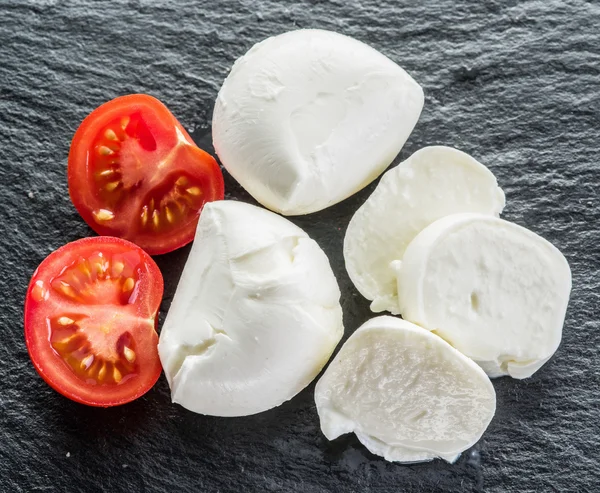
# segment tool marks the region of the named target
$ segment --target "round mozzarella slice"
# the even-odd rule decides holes
[[[399,313],[396,272],[394,266],[394,261],[401,261],[408,244],[422,229],[441,217],[460,212],[474,212],[498,216],[504,207],[505,201],[504,195],[492,173],[483,165],[465,153],[446,146],[424,147],[416,152],[401,164],[385,173],[374,192],[357,211],[349,223],[344,242],[344,255],[346,267],[351,279],[360,293],[372,302],[371,310],[378,312],[386,310],[395,314]]]
[[[390,461],[409,462],[427,461],[438,457],[453,462],[462,452],[477,442],[489,424],[495,412],[495,391],[489,379],[477,365],[440,338],[414,324],[389,316],[380,316],[370,320],[362,326],[349,338],[317,384],[315,392],[315,399],[323,433],[330,441],[343,434],[353,432],[370,451]]]
[[[354,39],[331,32],[319,30],[297,30],[267,39],[251,48],[247,54],[237,60],[219,92],[214,111],[212,128],[214,146],[222,163],[235,179],[262,205],[286,215],[306,214],[323,209],[348,197],[375,179],[393,160],[404,144],[419,118],[424,99],[422,88],[400,67],[381,53]]]
[[[313,380],[328,360],[343,333],[339,288],[326,256],[314,240],[289,221],[271,212],[241,202],[219,201],[206,204],[201,214],[195,240],[160,335],[159,353],[172,393],[173,401],[194,412],[219,416],[238,416],[254,414],[279,405],[295,395]]]
[[[422,231],[408,247],[398,271],[398,287],[402,304],[401,311],[404,318],[434,331],[460,351],[480,364],[491,377],[507,375],[517,378],[528,378],[551,357],[559,345],[571,287],[571,273],[566,259],[552,244],[529,230],[501,219],[475,214],[459,214],[440,219]]]

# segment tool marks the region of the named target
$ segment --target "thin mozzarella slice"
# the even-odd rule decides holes
[[[404,318],[436,332],[460,351],[480,364],[491,377],[507,375],[517,378],[528,378],[553,355],[559,345],[571,287],[571,274],[568,264],[561,252],[543,238],[524,228],[503,220],[478,214],[459,214],[440,219],[422,231],[408,247],[398,271],[398,287],[402,303],[401,311]]]
[[[375,179],[393,160],[404,144],[419,118],[424,99],[422,89],[404,70],[382,54],[357,40],[331,32],[319,30],[297,30],[267,39],[251,48],[247,54],[237,60],[219,92],[213,115],[213,143],[220,160],[233,177],[262,205],[285,215],[306,214],[323,209],[348,197]]]
[[[350,222],[344,239],[344,255],[347,272],[356,287],[363,296],[372,301],[371,310],[375,312],[388,311],[394,314],[399,314],[396,273],[393,263],[401,260],[410,241],[424,228],[441,217],[460,212],[474,212],[498,216],[504,207],[505,197],[494,176],[486,167],[465,153],[450,147],[434,146],[421,149],[397,166],[385,173],[374,192],[356,212]]]
[[[362,326],[349,338],[317,384],[315,392],[315,399],[323,433],[330,441],[345,433],[354,432],[360,441],[372,452],[390,461],[409,462],[427,461],[439,457],[453,463],[462,452],[477,442],[489,424],[495,412],[495,392],[490,380],[477,365],[440,338],[414,324],[389,316],[380,316],[370,320]]]
[[[339,288],[326,256],[314,240],[289,221],[273,213],[241,202],[217,201],[205,205],[199,221],[196,237],[160,336],[159,353],[172,393],[172,400],[195,412],[219,416],[238,416],[254,414],[279,405],[295,395],[313,380],[328,360],[343,333]]]

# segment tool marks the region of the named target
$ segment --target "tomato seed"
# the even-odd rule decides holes
[[[64,281],[59,281],[58,286],[55,286],[55,283],[53,283],[53,287],[59,291],[66,296],[72,298],[76,298],[77,294],[71,285]]]
[[[95,219],[100,222],[112,220],[115,216],[113,212],[109,210],[105,209],[97,209],[99,210],[94,210],[92,214],[93,214]]]
[[[148,207],[146,206],[144,206],[142,210],[141,216],[141,220],[142,226],[145,226],[147,222],[148,218]]]
[[[135,356],[136,358],[135,352],[131,349],[129,347],[125,346],[123,350],[124,351],[124,355],[127,360],[129,363],[133,363],[135,360]]]
[[[124,282],[122,290],[125,293],[132,290],[135,284],[135,282],[133,278],[129,278]]]
[[[106,364],[104,363],[102,363],[102,365],[98,373],[97,379],[100,381],[104,380],[104,379],[106,375]]]
[[[113,262],[112,270],[112,274],[115,278],[116,277],[120,276],[124,269],[124,265],[123,262],[116,261],[118,262]]]
[[[194,196],[199,196],[201,193],[201,191],[199,187],[191,187],[186,189],[186,192]]]
[[[164,210],[165,212],[165,216],[167,220],[169,223],[173,223],[174,219],[173,215],[171,211],[168,206],[165,206]]]
[[[110,155],[111,155],[115,152],[106,146],[100,146],[98,149],[99,154],[103,156]]]
[[[88,370],[91,365],[94,359],[94,355],[90,354],[84,358],[83,359],[81,362],[81,369]]]

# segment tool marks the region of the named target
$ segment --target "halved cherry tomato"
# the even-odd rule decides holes
[[[158,379],[161,369],[157,348],[158,338],[156,331],[157,315],[163,292],[163,278],[156,264],[149,255],[133,243],[115,237],[91,237],[72,242],[51,253],[40,265],[33,275],[26,295],[24,319],[26,344],[32,361],[37,371],[50,386],[66,397],[87,405],[105,407],[127,403],[146,393]]]
[[[193,239],[201,209],[206,202],[224,198],[224,185],[222,173],[214,158],[196,146],[184,128],[161,102],[149,95],[135,94],[116,98],[95,109],[82,123],[74,135],[68,159],[68,181],[71,200],[82,217],[97,234],[122,237],[135,243],[152,255],[169,252],[188,243]]]

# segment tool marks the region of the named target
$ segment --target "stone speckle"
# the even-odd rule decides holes
[[[598,132],[600,128],[600,6],[585,0],[464,1],[334,0],[129,1],[121,2],[4,0],[0,5],[0,211],[2,222],[0,290],[2,294],[0,356],[0,490],[10,492],[54,491],[117,492],[380,492],[594,492],[600,479],[600,168],[598,164]],[[195,415],[171,404],[165,377],[144,397],[126,406],[104,410],[84,407],[63,398],[41,381],[29,361],[22,334],[23,298],[30,275],[46,255],[66,242],[92,234],[68,200],[65,164],[71,138],[80,121],[96,106],[118,95],[143,91],[162,99],[202,147],[210,148],[210,118],[215,95],[234,60],[260,39],[292,29],[311,27],[332,29],[365,41],[401,64],[425,88],[426,102],[422,117],[399,158],[404,158],[424,145],[453,144],[491,167],[507,195],[506,217],[552,240],[566,255],[573,269],[573,289],[562,345],[552,361],[528,381],[497,380],[498,412],[482,440],[453,466],[440,461],[410,466],[391,464],[369,454],[351,435],[330,443],[321,435],[313,400],[314,384],[282,407],[249,418],[223,419]],[[374,185],[326,211],[293,220],[324,246],[341,285],[347,335],[371,316],[367,301],[357,294],[343,269],[342,238],[351,215],[373,189]],[[189,248],[156,258],[167,281],[160,322],[169,306]],[[230,177],[226,176],[227,197],[252,201]]]

